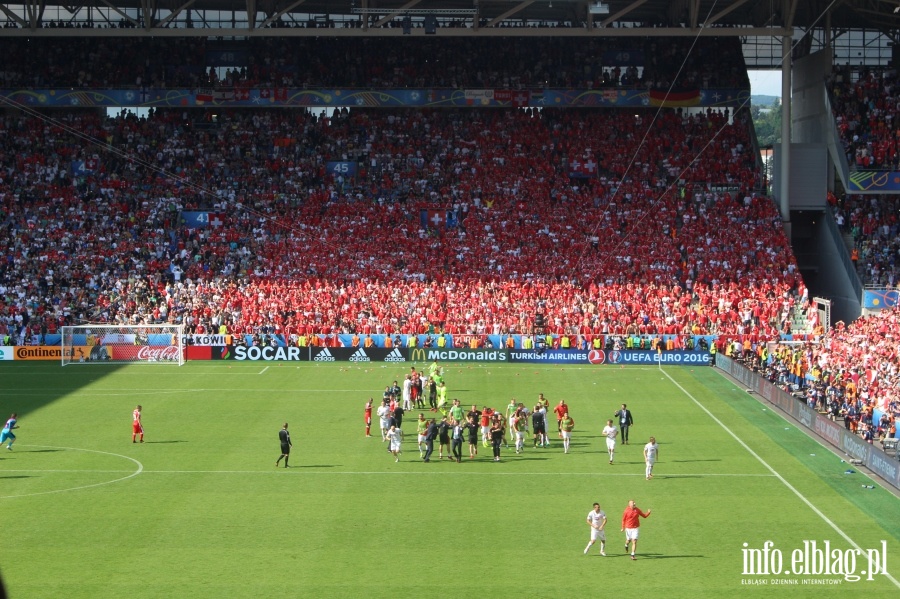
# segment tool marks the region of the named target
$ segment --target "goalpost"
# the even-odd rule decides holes
[[[61,346],[62,366],[71,364],[108,363],[112,364],[135,363],[170,364],[184,365],[184,325],[155,324],[139,325],[110,325],[87,324],[61,327]]]

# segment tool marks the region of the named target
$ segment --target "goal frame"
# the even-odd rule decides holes
[[[165,324],[118,325],[102,324],[80,324],[60,327],[61,339],[61,366],[75,364],[128,364],[133,363],[183,365],[185,360],[184,325]]]

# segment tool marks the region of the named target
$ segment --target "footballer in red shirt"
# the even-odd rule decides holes
[[[364,413],[366,429],[365,430],[365,437],[371,437],[370,433],[372,413],[373,400],[371,397],[367,402],[365,406],[365,413]]]
[[[622,515],[622,530],[626,535],[626,552],[631,544],[631,559],[636,560],[635,556],[641,517],[646,518],[650,516],[652,510],[648,510],[645,514],[636,505],[634,500],[630,500]]]
[[[144,443],[144,433],[141,421],[141,414],[142,406],[138,404],[133,411],[133,429],[132,442],[135,443],[139,434],[140,443]]]

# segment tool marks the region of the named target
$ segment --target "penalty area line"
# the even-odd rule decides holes
[[[725,424],[718,418],[667,372],[660,367],[660,371],[679,389],[704,412],[735,440],[776,478],[783,484],[813,512],[818,516],[855,549],[859,552],[858,555],[866,555],[866,551],[850,537],[807,498],[740,438]],[[887,572],[883,572],[884,576],[890,580],[896,587],[900,589],[900,582]]]

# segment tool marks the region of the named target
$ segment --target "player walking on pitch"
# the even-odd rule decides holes
[[[275,466],[278,467],[282,458],[284,458],[284,468],[289,468],[288,464],[289,456],[292,445],[290,434],[288,431],[288,423],[286,421],[278,434],[281,447],[281,454],[276,461]]]
[[[402,441],[402,430],[395,425],[391,425],[386,435],[389,442],[389,451],[395,458],[395,462],[399,462],[399,457],[401,453]]]
[[[370,397],[365,406],[364,412],[365,428],[365,437],[371,437],[370,431],[371,429],[371,424],[373,405],[373,398]]]
[[[613,420],[611,419],[607,421],[606,425],[602,431],[602,435],[606,438],[606,442],[609,458],[609,464],[612,465],[614,461],[615,450],[616,446],[616,439],[618,431],[613,425]]]
[[[645,469],[646,479],[650,480],[653,475],[652,473],[654,465],[658,457],[658,445],[656,442],[655,437],[651,436],[648,443],[644,447],[643,453],[646,467]]]
[[[600,555],[605,556],[605,544],[606,540],[605,533],[605,526],[607,522],[607,517],[605,513],[601,508],[599,503],[594,503],[593,508],[587,515],[587,522],[591,528],[591,533],[589,542],[584,551],[585,556],[588,553],[592,545],[598,540],[600,541]]]
[[[567,454],[569,450],[571,438],[571,434],[574,429],[575,423],[573,419],[569,415],[567,411],[563,416],[559,423],[560,429],[560,433],[563,439],[564,451]]]
[[[652,509],[644,513],[636,506],[634,500],[630,500],[622,515],[622,531],[624,531],[626,536],[626,542],[625,547],[626,553],[629,549],[629,543],[631,546],[631,559],[635,560],[636,548],[639,534],[640,520],[641,517],[646,518],[650,516]]]
[[[139,434],[140,443],[144,443],[144,433],[141,420],[142,405],[137,405],[133,412],[133,427],[132,442],[135,443]]]

